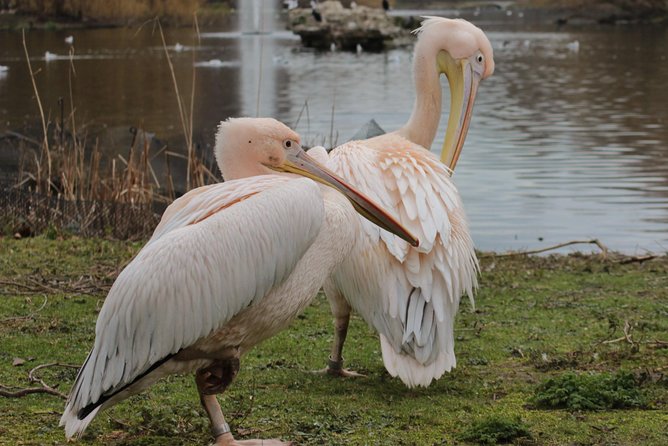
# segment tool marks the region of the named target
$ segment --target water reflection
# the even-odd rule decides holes
[[[531,33],[493,33],[499,69],[480,98],[476,127],[467,144],[467,162],[458,173],[458,183],[466,197],[479,181],[480,167],[486,169],[492,182],[489,189],[504,200],[485,203],[475,199],[468,200],[470,213],[482,245],[498,238],[501,225],[510,246],[536,246],[537,237],[543,237],[547,243],[573,238],[598,237],[604,240],[614,240],[613,245],[628,252],[638,249],[665,250],[665,229],[667,202],[665,190],[668,167],[665,158],[668,135],[666,130],[668,65],[665,60],[666,30],[614,29],[605,28],[586,32],[549,34]],[[580,41],[580,49],[577,53],[567,50],[567,42]],[[518,217],[522,218],[521,229],[514,225]],[[507,221],[509,215],[514,215],[514,221]]]
[[[455,177],[462,193],[478,248],[499,250],[540,247],[572,239],[598,237],[612,248],[633,252],[644,249],[663,251],[668,245],[668,129],[668,30],[661,28],[633,28],[615,27],[563,30],[535,26],[519,28],[481,22],[493,42],[497,66],[496,75],[482,83],[469,136]],[[399,127],[408,118],[413,101],[410,49],[399,49],[377,54],[302,51],[294,37],[278,27],[247,33],[233,21],[227,28],[203,32],[199,45],[192,29],[169,30],[166,36],[182,96],[188,102],[195,64],[195,141],[203,152],[210,152],[217,122],[231,115],[272,115],[296,126],[308,143],[332,145],[347,139],[365,122],[373,117],[388,131]],[[183,147],[183,136],[171,78],[159,36],[146,26],[142,31],[122,29],[80,30],[70,33],[29,31],[27,40],[43,102],[53,119],[58,113],[57,98],[68,97],[69,60],[44,61],[44,51],[67,55],[66,34],[74,34],[76,53],[73,93],[79,122],[89,125],[92,137],[107,138],[104,147],[127,151],[127,127],[142,126],[173,147]],[[0,78],[0,130],[40,128],[19,34],[0,33],[0,64],[10,67]],[[266,12],[240,21],[255,26],[276,15]],[[441,147],[443,135],[441,131],[433,148]],[[184,46],[179,52],[173,48],[177,42]]]

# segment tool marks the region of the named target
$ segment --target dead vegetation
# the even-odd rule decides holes
[[[63,19],[91,22],[121,24],[135,23],[155,17],[159,17],[170,24],[184,25],[190,23],[193,13],[203,8],[219,5],[228,10],[233,6],[233,2],[228,0],[209,1],[201,0],[163,0],[159,1],[145,0],[118,0],[114,1],[102,0],[24,0],[16,1],[8,0],[8,10],[23,14],[35,14],[40,20]],[[1,7],[4,2],[0,2]]]
[[[37,107],[40,113],[42,134],[40,140],[17,134],[18,147],[22,154],[17,183],[8,190],[0,191],[0,232],[23,237],[54,230],[58,232],[66,231],[88,236],[108,236],[138,239],[150,235],[164,209],[178,194],[197,187],[219,181],[213,170],[195,150],[192,140],[195,75],[194,69],[189,101],[184,100],[179,89],[160,24],[156,20],[155,25],[160,34],[172,75],[174,90],[186,145],[185,156],[170,150],[165,146],[156,151],[152,148],[143,131],[134,131],[131,145],[125,154],[119,154],[111,158],[105,157],[98,141],[88,139],[86,128],[77,123],[72,87],[76,74],[72,51],[70,57],[69,77],[70,81],[69,110],[65,110],[65,101],[61,99],[60,115],[53,120],[45,113],[35,78],[39,73],[33,71],[24,38],[23,44]],[[176,157],[185,159],[186,182],[184,191],[175,191],[172,166]],[[159,179],[151,163],[161,157],[167,167],[166,177]]]
[[[55,362],[54,363],[42,364],[35,367],[30,370],[27,378],[31,386],[23,388],[12,388],[0,384],[0,396],[8,398],[18,398],[37,393],[44,393],[66,399],[67,395],[57,390],[58,384],[51,386],[46,383],[42,378],[37,375],[37,371],[51,367],[63,367],[78,370],[80,366],[72,364],[63,364]],[[15,357],[14,364],[17,366],[22,365],[24,360]],[[37,386],[31,385],[33,384],[37,384]]]

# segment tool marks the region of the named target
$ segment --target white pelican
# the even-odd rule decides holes
[[[481,30],[465,20],[427,17],[417,31],[418,37],[414,52],[414,79],[417,93],[412,114],[406,125],[394,132],[364,140],[345,143],[331,152],[328,166],[351,184],[389,209],[421,240],[420,249],[413,248],[390,234],[363,222],[364,235],[356,251],[364,255],[349,255],[324,287],[335,318],[335,335],[327,372],[342,376],[357,375],[343,368],[342,350],[348,327],[351,307],[379,332],[384,365],[390,374],[399,377],[408,386],[426,386],[456,365],[454,352],[453,325],[461,296],[465,293],[472,299],[477,283],[477,260],[459,193],[450,178],[465,140],[479,81],[491,75],[494,67],[491,43]],[[441,114],[441,95],[440,74],[447,75],[452,97],[448,125],[440,161],[429,149],[436,135]]]
[[[349,197],[357,210],[387,228],[416,243],[394,220],[311,159],[301,150],[299,135],[274,119],[241,118],[221,123],[216,142],[216,155],[226,178],[257,176],[199,188],[191,191],[170,205],[148,243],[121,273],[110,290],[97,320],[95,342],[74,383],[61,420],[68,438],[80,435],[98,412],[146,388],[164,375],[195,371],[195,378],[201,401],[210,419],[217,445],[286,445],[279,440],[234,441],[215,395],[224,391],[239,370],[239,358],[254,346],[285,328],[309,303],[338,263],[349,254],[359,231],[359,222],[351,204],[336,190],[290,174],[276,175],[274,171],[295,173],[313,178],[335,187]]]

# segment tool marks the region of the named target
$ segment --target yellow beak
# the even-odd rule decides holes
[[[468,60],[464,59],[459,60],[452,58],[448,52],[441,51],[438,56],[438,62],[441,72],[445,74],[448,79],[451,95],[450,111],[447,130],[440,160],[453,171],[456,165],[466,138],[471,118],[475,98],[480,80],[480,75],[474,71],[472,66]]]
[[[395,234],[415,247],[419,246],[419,240],[386,211],[381,208],[370,199],[325,167],[321,165],[300,148],[289,151],[285,163],[277,167],[273,167],[274,170],[292,173],[310,178],[316,181],[336,189],[349,199],[356,211],[371,222],[388,231]]]

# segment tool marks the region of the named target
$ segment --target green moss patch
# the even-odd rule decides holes
[[[511,418],[495,416],[486,418],[476,422],[458,436],[458,439],[466,442],[484,445],[509,444],[518,439],[531,439],[531,434],[527,427],[519,417]]]
[[[568,372],[556,377],[548,379],[537,387],[533,400],[534,404],[540,408],[578,410],[590,410],[623,409],[641,407],[646,407],[646,400],[634,375],[628,372],[619,372],[614,374],[604,373],[591,374]]]

